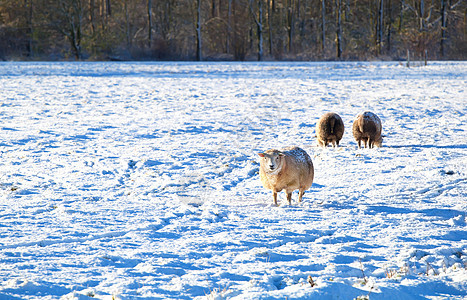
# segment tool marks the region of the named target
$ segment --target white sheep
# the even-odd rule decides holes
[[[340,116],[333,112],[328,112],[321,117],[316,125],[316,135],[318,142],[318,146],[326,147],[330,143],[335,147],[339,145],[340,140],[341,140],[344,133],[344,124]]]
[[[380,118],[375,114],[371,112],[367,111],[358,115],[355,120],[353,124],[353,135],[358,143],[358,147],[361,148],[361,141],[363,140],[365,149],[367,146],[372,149],[374,145],[381,147],[383,136],[381,135],[382,131],[382,124]]]
[[[303,195],[307,189],[311,187],[314,176],[314,169],[312,161],[306,151],[298,147],[291,147],[280,150],[273,149],[257,154],[261,157],[260,162],[260,178],[262,183],[265,188],[272,190],[274,203],[277,206],[277,193],[283,190],[285,190],[287,194],[287,199],[290,206],[291,202],[292,192],[297,189],[299,189],[299,202],[301,202]]]

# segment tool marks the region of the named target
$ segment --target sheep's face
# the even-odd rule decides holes
[[[383,136],[379,137],[376,141],[375,139],[375,146],[380,147],[382,146],[383,138]]]
[[[276,151],[272,152],[268,152],[262,153],[257,154],[261,157],[261,164],[265,170],[265,171],[270,172],[274,172],[280,169],[282,163],[282,159],[284,155],[280,152]]]

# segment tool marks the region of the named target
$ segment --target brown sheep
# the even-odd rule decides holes
[[[372,149],[374,145],[381,147],[382,142],[383,138],[381,134],[382,132],[382,124],[380,118],[375,114],[371,112],[366,111],[358,115],[355,120],[353,124],[353,135],[358,143],[358,147],[361,148],[361,141],[363,140],[365,149],[367,146]]]
[[[341,139],[344,133],[344,124],[341,118],[338,114],[332,112],[328,112],[321,117],[316,125],[316,134],[319,146],[326,147],[330,142],[334,148],[335,147],[338,146]]]
[[[298,147],[291,147],[279,150],[272,149],[258,154],[261,158],[260,163],[260,178],[262,183],[265,188],[272,190],[274,203],[277,206],[277,193],[284,189],[287,194],[287,199],[290,205],[293,191],[299,188],[299,202],[301,202],[305,190],[309,189],[312,184],[314,176],[314,170],[312,160],[306,151]]]

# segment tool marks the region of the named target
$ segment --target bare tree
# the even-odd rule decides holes
[[[425,2],[424,0],[420,0],[419,10],[418,14],[419,22],[419,29],[421,30],[425,28]]]
[[[389,21],[387,25],[387,32],[386,45],[386,49],[388,53],[391,51],[391,45],[392,29],[393,31],[392,26],[394,21],[393,17],[392,4],[392,0],[388,0],[386,1],[387,5],[387,10],[386,8],[387,14],[385,14],[389,16]]]
[[[295,4],[294,0],[288,0],[287,11],[287,21],[288,41],[288,49],[289,53],[293,53],[293,41],[294,37],[295,13],[294,8]]]
[[[375,24],[376,25],[375,32],[375,49],[376,55],[380,55],[382,50],[383,37],[384,27],[383,22],[384,24],[384,0],[375,0],[377,1],[376,10],[377,10],[376,14],[377,16]]]
[[[152,0],[147,0],[147,11],[148,29],[148,48],[151,49],[152,47],[152,27],[153,29],[152,20]]]
[[[83,29],[85,25],[85,16],[86,12],[84,3],[84,0],[59,0],[51,2],[50,17],[52,27],[66,37],[70,44],[73,55],[79,61],[82,57],[82,49]]]
[[[262,0],[258,0],[258,15],[254,12],[253,7],[253,0],[250,0],[250,10],[254,20],[257,26],[258,44],[258,61],[262,61],[263,57],[263,22],[262,24],[263,15]]]
[[[203,60],[202,59],[202,44],[201,25],[201,0],[196,0],[196,59],[199,61]]]
[[[321,0],[321,5],[322,3],[321,10],[321,21],[322,39],[322,50],[324,54],[325,48],[325,43],[326,45],[325,39],[326,41],[325,34],[326,24],[326,20],[325,16],[326,16],[325,4],[325,0]]]
[[[218,7],[216,1],[218,0],[212,0],[211,5],[211,18],[216,18],[219,14]]]
[[[269,54],[272,55],[273,55],[273,11],[274,13],[273,6],[274,0],[267,0],[267,9],[268,19],[268,23],[269,31],[268,29],[269,37]]]
[[[91,26],[91,34],[94,35],[96,31],[95,20],[94,9],[95,11],[95,0],[89,0],[89,22]]]
[[[130,0],[124,0],[124,6],[125,24],[125,32],[126,42],[126,46],[128,50],[131,48],[132,44],[131,32],[130,19],[128,4],[128,1]]]
[[[342,0],[336,0],[336,57],[340,59],[342,55],[342,25],[341,14]]]
[[[32,55],[33,57],[33,36],[34,32],[33,25],[33,1],[31,0],[25,0],[25,5],[27,9],[27,16],[26,20],[28,36],[27,39],[27,56],[31,57]]]
[[[227,22],[227,31],[226,48],[226,52],[229,53],[230,53],[230,47],[232,35],[232,0],[228,0]]]
[[[106,13],[109,17],[110,16],[112,15],[111,4],[110,0],[106,0],[105,5],[106,3],[105,7],[106,5]]]
[[[441,0],[441,30],[440,49],[440,55],[443,59],[445,56],[445,50],[446,30],[447,26],[446,9],[446,0]]]

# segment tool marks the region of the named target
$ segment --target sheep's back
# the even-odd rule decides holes
[[[369,112],[365,112],[362,114],[358,115],[356,119],[353,124],[353,134],[355,138],[369,137],[373,138],[380,137],[382,129],[381,121],[377,115],[373,113]]]
[[[286,163],[286,171],[280,176],[295,181],[301,186],[310,187],[312,183],[314,175],[314,169],[312,161],[309,155],[302,149],[298,147],[291,147],[285,149],[282,151],[285,155]]]
[[[338,140],[342,138],[344,131],[344,124],[341,117],[337,113],[328,112],[321,117],[318,122],[316,128],[316,133],[319,138],[324,140],[327,136],[335,135]]]

